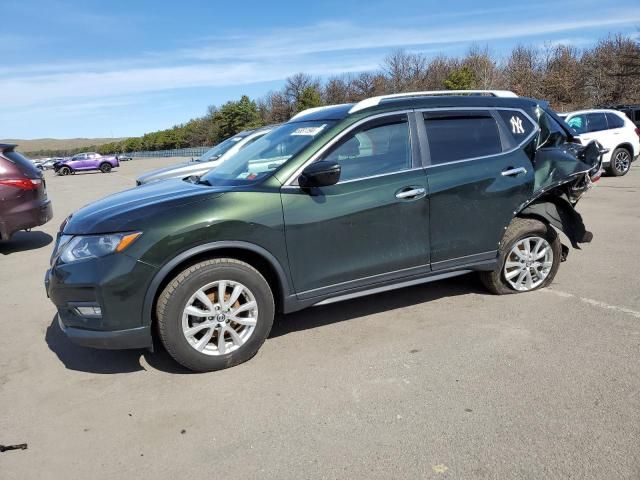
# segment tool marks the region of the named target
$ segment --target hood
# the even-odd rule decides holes
[[[202,162],[192,161],[178,164],[151,171],[139,176],[137,180],[138,184],[144,184],[170,178],[182,178],[193,175],[201,175],[207,172],[211,169],[217,166],[220,163],[215,161],[209,162]]]
[[[83,207],[71,216],[64,227],[64,233],[73,235],[105,233],[135,230],[143,228],[143,224],[147,219],[164,214],[173,209],[189,204],[206,200],[221,195],[226,189],[222,187],[212,187],[194,184],[177,179],[137,187],[114,194]]]

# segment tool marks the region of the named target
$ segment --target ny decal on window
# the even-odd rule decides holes
[[[510,120],[512,131],[515,134],[522,134],[525,132],[523,127],[522,124],[522,119],[516,116],[512,116]]]

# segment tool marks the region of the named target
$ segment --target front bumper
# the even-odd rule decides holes
[[[125,349],[148,348],[152,347],[151,340],[151,334],[150,327],[146,326],[123,330],[109,331],[97,331],[65,326],[59,314],[58,319],[59,326],[63,333],[75,344],[86,347],[102,349]]]
[[[105,257],[67,264],[55,262],[51,269],[46,272],[44,283],[47,294],[57,309],[58,321],[63,332],[75,343],[89,347],[109,349],[152,348],[150,319],[142,319],[143,305],[146,291],[156,269],[149,265],[122,254],[113,254]],[[98,310],[99,314],[85,314],[80,307],[89,306]]]

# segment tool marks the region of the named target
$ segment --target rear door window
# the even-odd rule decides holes
[[[424,112],[424,119],[428,140],[431,160],[431,164],[441,164],[461,160],[492,155],[501,153],[503,149],[497,122],[489,112],[469,111],[471,112]]]
[[[623,119],[621,118],[617,115],[612,113],[606,113],[607,122],[610,129],[623,128],[625,124]]]
[[[606,130],[608,129],[607,119],[604,113],[593,113],[587,114],[588,126],[588,132],[594,132]]]

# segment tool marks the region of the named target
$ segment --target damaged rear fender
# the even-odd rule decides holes
[[[523,208],[516,216],[527,218],[535,218],[551,225],[565,234],[574,248],[580,249],[579,243],[588,243],[593,239],[593,234],[586,229],[582,217],[575,209],[566,196],[562,195],[537,200]]]

